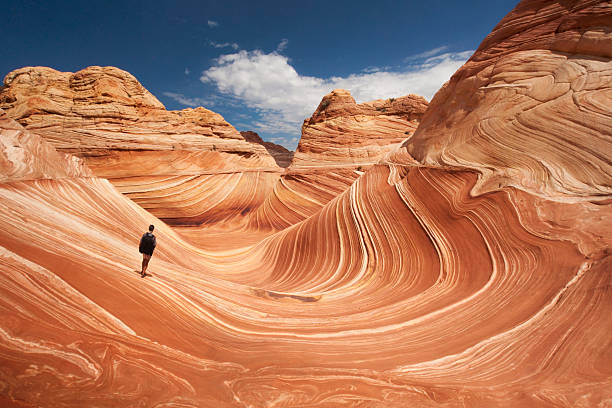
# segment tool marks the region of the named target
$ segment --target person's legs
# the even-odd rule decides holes
[[[148,264],[151,257],[151,256],[147,254],[143,254],[143,259],[142,264],[141,275],[145,275]]]

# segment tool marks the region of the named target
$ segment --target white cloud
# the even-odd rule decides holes
[[[209,20],[208,19],[207,23],[209,27],[210,28],[214,28],[219,26],[219,23],[215,21]]]
[[[278,46],[277,47],[276,51],[279,52],[281,52],[287,48],[289,42],[288,39],[282,39]]]
[[[369,73],[377,72],[382,71],[386,71],[391,69],[391,67],[389,66],[381,67],[375,66],[371,66],[363,69],[362,72]]]
[[[190,74],[190,70],[186,67],[184,73],[186,74],[184,75],[188,75]]]
[[[230,47],[236,50],[240,47],[239,46],[237,43],[224,42],[226,43],[217,43],[213,41],[209,41],[209,44],[215,48],[223,48]]]
[[[214,106],[215,105],[214,101],[205,98],[193,97],[189,97],[179,93],[169,92],[163,92],[163,95],[169,97],[179,103],[186,106],[193,107],[203,106],[206,107]]]
[[[411,61],[416,60],[423,59],[437,55],[444,51],[445,51],[450,47],[446,46],[441,46],[424,52],[412,55],[405,58],[404,57],[404,61]]]
[[[467,59],[474,51],[434,55],[438,52],[444,51],[448,47],[440,47],[421,54],[418,58],[429,58],[417,65],[413,64],[402,70],[370,70],[344,77],[323,78],[299,75],[286,56],[281,55],[276,51],[266,54],[259,50],[249,52],[245,51],[219,56],[212,67],[203,72],[200,79],[204,82],[213,84],[222,93],[239,101],[259,114],[260,120],[252,122],[253,130],[271,134],[298,134],[303,120],[312,114],[324,95],[337,88],[348,89],[358,103],[374,99],[396,97],[414,93],[430,99],[433,95]]]

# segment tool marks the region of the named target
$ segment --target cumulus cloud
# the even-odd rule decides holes
[[[236,53],[223,55],[216,59],[214,65],[202,73],[201,82],[213,84],[223,95],[231,97],[257,112],[260,119],[251,124],[256,131],[276,134],[287,133],[294,135],[299,132],[302,121],[312,113],[324,95],[337,88],[348,89],[358,102],[402,96],[411,93],[418,94],[430,99],[440,87],[465,61],[474,51],[438,54],[448,47],[439,47],[433,50],[409,57],[413,63],[403,69],[371,69],[344,77],[323,78],[300,75],[290,63],[289,59],[276,51],[265,53],[259,50],[251,51],[240,51]]]
[[[209,43],[212,47],[217,48],[223,48],[230,47],[236,50],[240,47],[239,46],[237,43],[223,42],[225,43],[218,43],[213,41],[209,41]]]
[[[214,28],[219,26],[219,23],[215,21],[209,20],[208,19],[207,23],[209,27],[210,28]]]
[[[214,101],[205,98],[195,97],[189,97],[179,93],[169,92],[163,92],[163,95],[168,97],[174,100],[180,104],[191,107],[205,106],[206,107],[214,106]]]

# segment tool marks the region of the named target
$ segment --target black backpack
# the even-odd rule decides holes
[[[139,248],[140,252],[146,251],[147,252],[151,251],[155,248],[156,244],[156,240],[154,235],[148,232],[144,234],[143,235],[140,242],[140,246]]]

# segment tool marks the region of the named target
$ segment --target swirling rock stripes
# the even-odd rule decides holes
[[[0,182],[46,178],[54,178],[88,176],[92,174],[81,160],[68,154],[59,153],[50,145],[39,137],[27,131],[9,117],[1,108],[0,110]]]
[[[232,219],[241,220],[247,213],[260,206],[279,178],[280,173],[252,171],[254,172],[233,172],[222,174],[146,177],[119,179],[112,179],[113,184],[128,197],[158,217],[173,225],[195,225],[223,223],[224,228],[231,229]]]
[[[605,200],[610,194],[612,168],[607,152],[612,151],[612,117],[609,111],[609,102],[612,97],[612,64],[611,60],[612,38],[606,28],[612,15],[612,6],[607,2],[577,1],[568,8],[559,3],[525,1],[509,14],[483,42],[475,54],[469,60],[434,97],[414,136],[403,144],[411,155],[423,164],[474,168],[483,174],[474,193],[490,191],[504,185],[513,185],[538,195],[562,201]],[[532,15],[537,10],[537,19]]]
[[[593,45],[608,44],[609,2],[579,1],[561,4],[535,0],[521,2],[483,43],[478,52],[436,96],[413,138],[360,171],[355,162],[322,165],[292,166],[283,174],[245,159],[254,166],[227,165],[230,153],[194,152],[210,166],[204,171],[180,159],[175,172],[130,175],[127,170],[113,181],[70,174],[64,167],[50,172],[27,137],[5,138],[31,153],[11,157],[19,170],[0,184],[0,402],[7,406],[324,407],[336,406],[397,407],[606,407],[612,400],[612,307],[610,173],[605,154],[609,146],[608,55]],[[149,267],[152,277],[139,278],[136,243],[144,227],[155,223],[159,245]],[[168,217],[222,221],[193,227],[171,228],[127,196]],[[342,109],[319,110],[323,121],[338,119]]]
[[[77,308],[87,304],[103,309],[117,334],[106,334],[103,343],[121,351],[120,365],[140,367],[136,372],[146,383],[136,381],[132,398],[169,402],[178,395],[196,406],[212,400],[229,404],[236,399],[258,405],[282,395],[289,401],[320,403],[361,397],[398,407],[406,399],[426,403],[434,395],[456,396],[453,384],[471,383],[463,392],[475,401],[496,401],[498,394],[488,389],[494,384],[503,389],[502,395],[537,378],[560,381],[554,369],[521,380],[530,370],[528,365],[506,379],[484,375],[500,365],[498,350],[523,356],[535,353],[556,355],[559,342],[529,342],[524,326],[552,337],[556,331],[541,330],[549,324],[568,325],[570,321],[555,317],[547,310],[573,311],[595,320],[592,336],[600,340],[607,326],[581,308],[585,301],[605,310],[607,306],[583,295],[610,279],[603,264],[579,270],[584,258],[567,242],[536,237],[525,230],[515,213],[511,195],[530,197],[514,189],[476,198],[468,196],[477,178],[473,174],[414,168],[404,168],[397,183],[388,184],[389,168],[379,165],[357,181],[351,188],[307,220],[269,237],[244,254],[205,253],[189,246],[167,227],[159,226],[164,244],[151,267],[154,279],[142,281],[129,268],[139,262],[125,239],[138,235],[138,225],[153,221],[144,211],[124,198],[104,180],[28,182],[3,186],[1,220],[11,228],[1,231],[0,245],[19,255],[3,258],[3,288],[7,288],[7,265],[39,263],[20,270],[26,276],[41,268],[58,276],[48,283],[44,300],[29,303],[61,317],[61,303],[49,302],[66,282],[91,302],[73,301]],[[172,364],[157,353],[217,361],[214,370],[220,395],[199,380],[201,374],[188,363]],[[107,372],[111,360],[94,359],[99,340],[84,340],[81,331],[97,331],[79,321],[79,314],[73,312],[70,319],[79,324],[80,353]],[[86,375],[63,370],[51,376],[74,374],[82,383],[57,382],[54,389],[77,387],[80,398],[93,392],[92,398],[102,398],[97,391],[85,391]],[[261,296],[261,287],[266,291],[318,297],[314,302],[275,296]],[[119,370],[107,381],[116,384],[135,384],[127,372]],[[92,229],[101,233],[96,250],[84,238]],[[320,243],[326,244],[326,257],[285,257],[320,251]],[[21,371],[44,383],[44,372],[22,366]],[[18,298],[4,297],[20,304],[37,292],[27,287]],[[228,276],[222,270],[235,260],[243,272]],[[577,386],[574,393],[600,389],[602,382]],[[66,344],[57,339],[51,348],[62,350],[74,341],[63,337]],[[12,382],[11,395],[25,395],[20,383]],[[152,392],[155,382],[162,381],[169,393]],[[133,400],[120,401],[116,391],[108,395],[119,405],[129,405]],[[61,218],[68,230],[53,238]],[[312,240],[312,233],[323,228],[327,231],[322,239]],[[40,368],[44,363],[30,353],[27,360]],[[277,247],[292,242],[299,247],[291,252]],[[145,356],[132,348],[153,347]],[[11,356],[23,354],[8,344]],[[578,298],[576,285],[587,285]],[[21,316],[23,307],[6,314]],[[138,345],[126,346],[125,335]],[[45,332],[34,335],[49,339],[53,337]],[[16,210],[28,217],[13,218]],[[66,325],[65,319],[47,325]],[[265,348],[253,347],[265,339]],[[537,395],[549,395],[544,386]],[[580,333],[579,327],[563,338]],[[225,368],[220,361],[234,362]],[[435,230],[447,227],[444,235]],[[480,351],[485,345],[493,351]],[[263,375],[254,374],[264,367]]]

